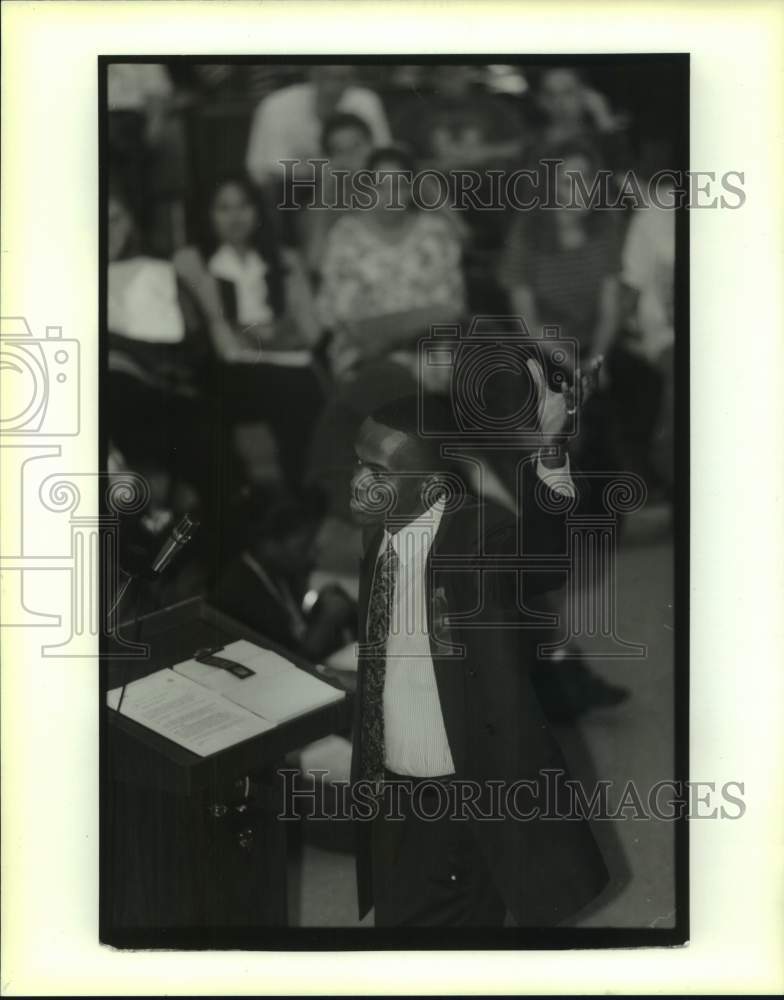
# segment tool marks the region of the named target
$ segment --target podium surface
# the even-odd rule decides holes
[[[206,757],[194,753],[105,706],[106,692],[189,658],[200,648],[222,646],[240,638],[280,653],[301,669],[330,684],[314,668],[197,598],[142,617],[136,625],[119,628],[119,639],[107,642],[102,666],[101,711],[101,941],[121,947],[226,947],[242,940],[244,946],[264,948],[264,928],[286,927],[286,833],[291,822],[276,818],[283,808],[282,782],[277,772],[286,755],[313,741],[349,727],[349,697],[304,714]],[[143,659],[131,657],[126,642],[146,643],[150,652]]]

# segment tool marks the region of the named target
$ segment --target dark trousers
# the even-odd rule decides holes
[[[373,821],[372,842],[373,887],[376,927],[409,926],[503,926],[506,910],[505,905],[493,884],[479,846],[466,820],[451,819],[446,807],[447,795],[440,796],[428,779],[410,779],[390,775],[390,779],[405,784],[395,801],[403,818],[395,819],[385,816],[383,808]],[[437,818],[427,819],[423,815],[432,815]]]

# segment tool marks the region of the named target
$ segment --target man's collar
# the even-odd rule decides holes
[[[385,530],[382,541],[381,552],[385,549],[390,540],[399,560],[403,563],[408,562],[409,558],[421,550],[428,551],[438,530],[445,507],[444,499],[439,499],[414,520],[406,524],[393,534]]]

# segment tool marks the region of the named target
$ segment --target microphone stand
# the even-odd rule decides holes
[[[118,609],[125,594],[133,582],[137,584],[134,606],[134,615],[130,624],[135,629],[133,641],[138,642],[140,630],[140,606],[142,590],[138,584],[141,579],[155,579],[163,574],[179,552],[189,543],[195,530],[199,527],[199,522],[194,520],[186,513],[173,529],[169,537],[157,555],[147,574],[131,573],[121,587],[109,612],[109,618]],[[119,714],[122,706],[128,682],[126,679],[122,686],[119,700],[115,711]]]
[[[111,619],[112,614],[117,610],[124,596],[130,585],[138,580],[138,574],[129,573],[126,580],[119,589],[114,601],[107,614],[107,618]]]
[[[108,614],[109,618],[120,606],[124,596],[132,584],[136,583],[133,608],[133,616],[130,623],[134,630],[132,642],[138,643],[141,629],[140,616],[142,593],[142,588],[138,585],[143,578],[139,573],[131,573],[120,588]],[[127,678],[122,685],[119,699],[115,711],[120,714],[128,682]]]

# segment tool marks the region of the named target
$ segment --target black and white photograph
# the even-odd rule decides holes
[[[780,995],[784,989],[782,641],[784,469],[777,440],[784,416],[784,143],[784,7],[775,0],[698,1],[396,0],[8,0],[0,5],[0,508],[0,996],[251,996]]]
[[[661,56],[383,59],[101,59],[102,368],[100,429],[117,522],[117,571],[105,579],[105,710],[102,730],[101,895],[103,940],[119,946],[392,947],[413,927],[420,947],[682,944],[688,934],[686,729],[687,725],[688,315],[688,55]],[[737,812],[737,789],[720,788],[715,801]],[[729,176],[716,185],[722,198],[740,197]]]

